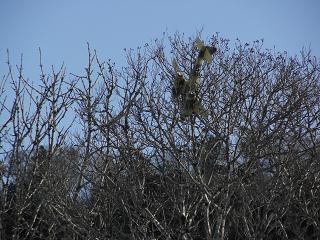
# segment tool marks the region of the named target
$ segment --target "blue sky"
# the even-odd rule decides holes
[[[54,65],[58,67],[64,61],[68,72],[81,73],[87,61],[86,42],[96,49],[101,57],[105,59],[110,58],[117,63],[123,64],[124,58],[123,48],[134,48],[158,37],[161,38],[164,31],[171,33],[178,31],[192,37],[203,28],[203,37],[210,37],[214,32],[219,32],[220,36],[232,40],[238,38],[245,43],[264,38],[266,48],[276,47],[279,51],[287,51],[291,54],[299,53],[303,46],[312,49],[314,55],[320,56],[320,33],[319,29],[320,17],[320,0],[225,0],[221,1],[209,0],[192,1],[188,0],[163,0],[159,1],[151,0],[57,0],[0,0],[0,74],[5,74],[6,49],[9,49],[13,65],[17,64],[21,53],[23,53],[26,74],[33,75],[39,64],[38,47],[41,47],[43,55],[43,63],[48,66]]]

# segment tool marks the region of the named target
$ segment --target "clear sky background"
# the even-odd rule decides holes
[[[123,48],[135,48],[156,38],[161,38],[163,32],[173,33],[177,31],[184,33],[188,36],[195,36],[197,32],[203,28],[203,37],[209,37],[216,32],[232,41],[238,38],[245,43],[264,38],[265,48],[275,48],[279,51],[287,51],[292,55],[298,53],[302,47],[310,47],[314,55],[320,56],[320,0],[196,0],[126,0],[0,0],[0,70],[1,76],[5,73],[6,49],[10,50],[11,59],[13,64],[18,64],[21,52],[24,56],[25,73],[31,77],[39,68],[39,60],[38,47],[41,47],[43,54],[43,63],[48,66],[54,65],[58,67],[63,62],[67,65],[67,72],[81,73],[86,64],[87,58],[86,41],[94,48],[104,60],[110,58],[120,65],[124,63],[124,55]]]

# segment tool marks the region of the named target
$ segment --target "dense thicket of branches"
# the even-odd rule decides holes
[[[230,48],[227,40],[212,36],[210,43],[218,48],[211,64],[202,64],[199,97],[206,113],[181,121],[179,102],[171,98],[172,79],[174,72],[171,61],[174,57],[187,77],[197,54],[193,39],[187,39],[177,34],[164,41],[158,40],[142,48],[127,51],[127,65],[119,70],[111,61],[104,62],[88,47],[88,63],[83,74],[66,76],[64,66],[47,74],[40,62],[40,79],[34,82],[25,78],[22,64],[13,68],[8,58],[8,72],[2,78],[0,88],[0,172],[1,176],[0,195],[0,239],[200,239],[316,239],[320,234],[320,151],[319,145],[320,123],[320,78],[319,63],[306,51],[295,57],[265,49],[259,40],[250,45],[237,42],[234,48]]]

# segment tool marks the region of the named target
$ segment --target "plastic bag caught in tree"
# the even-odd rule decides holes
[[[187,84],[186,81],[183,76],[182,72],[181,72],[177,63],[175,59],[172,60],[174,61],[172,61],[175,72],[174,80],[173,84],[172,93],[173,98],[177,98],[181,95],[185,93],[186,91]]]
[[[182,110],[181,116],[183,119],[190,116],[194,113],[194,109],[197,99],[196,100],[196,95],[193,93],[188,93],[185,98],[184,101],[183,108],[183,112]]]
[[[199,50],[200,50],[198,56],[196,60],[196,64],[201,64],[201,61],[206,60],[210,65],[212,62],[212,56],[217,50],[218,49],[212,46],[208,46],[204,45],[203,41],[201,41],[198,37],[196,40],[196,45]]]
[[[174,58],[172,62],[175,73],[172,91],[172,95],[175,99],[182,95],[182,107],[181,118],[184,119],[191,116],[193,114],[197,114],[199,115],[205,112],[205,111],[201,105],[198,94],[199,92],[199,85],[200,69],[202,61],[206,61],[211,64],[212,60],[212,55],[218,50],[214,47],[206,46],[198,37],[195,42],[198,49],[199,49],[199,53],[195,61],[193,69],[190,70],[189,80],[186,81],[175,59]]]
[[[193,93],[189,92],[185,97],[183,106],[181,114],[181,119],[183,120],[189,117],[193,114],[195,114],[205,116],[206,114],[206,112],[204,108],[203,108],[197,95]]]
[[[212,56],[217,50],[218,49],[213,46],[210,46],[204,45],[203,41],[201,41],[198,37],[195,42],[196,47],[199,49],[199,53],[194,64],[194,67],[191,72],[190,76],[191,80],[193,78],[195,79],[199,77],[200,69],[202,61],[207,61],[210,65],[212,62]]]

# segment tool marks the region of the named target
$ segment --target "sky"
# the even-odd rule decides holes
[[[23,54],[25,74],[32,78],[39,75],[34,75],[39,69],[39,57],[38,48],[41,48],[44,65],[58,67],[64,62],[67,67],[67,72],[82,73],[87,61],[87,53],[86,42],[90,43],[91,47],[97,50],[100,57],[105,60],[110,59],[116,63],[123,64],[125,59],[124,48],[135,48],[162,36],[163,32],[173,33],[177,31],[191,37],[203,28],[203,36],[208,38],[218,31],[221,37],[234,41],[237,37],[243,42],[252,42],[256,40],[264,39],[265,48],[275,48],[280,52],[285,51],[293,55],[299,53],[302,47],[310,48],[315,56],[320,56],[320,33],[319,29],[320,17],[320,1],[316,0],[199,0],[163,0],[159,1],[151,0],[55,0],[0,0],[0,76],[6,73],[6,50],[9,49],[11,62],[14,65],[19,63],[20,55]]]

